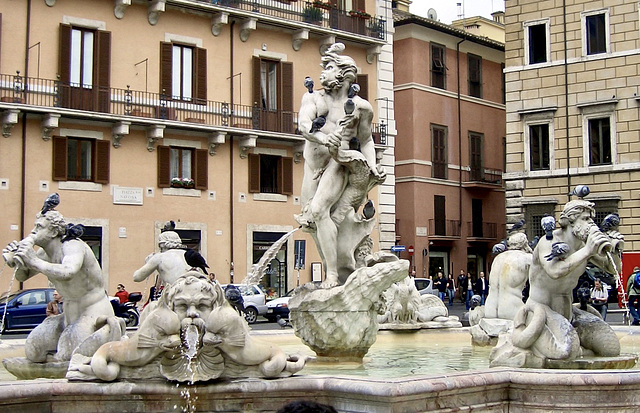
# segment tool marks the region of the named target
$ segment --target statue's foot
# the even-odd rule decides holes
[[[335,280],[327,278],[321,285],[321,289],[322,288],[326,289],[335,287],[340,285],[337,279]]]

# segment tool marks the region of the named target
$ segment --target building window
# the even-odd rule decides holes
[[[110,142],[99,140],[82,138],[53,136],[53,180],[58,181],[82,181],[106,184],[109,182],[109,166]]]
[[[206,104],[207,96],[207,56],[206,49],[195,47],[191,45],[184,45],[168,42],[161,42],[160,87],[162,92],[165,96],[175,100],[187,101],[199,104]]]
[[[110,107],[110,55],[111,33],[109,32],[61,24],[59,49],[60,103],[62,107],[92,111],[109,112]]]
[[[432,125],[431,129],[432,143],[432,177],[442,179],[447,179],[446,136],[447,138],[447,128],[442,126]]]
[[[588,119],[589,129],[589,157],[591,166],[598,165],[612,164],[611,147],[610,118],[604,118]]]
[[[468,54],[468,83],[469,95],[478,98],[482,98],[482,58],[476,55]]]
[[[293,67],[292,63],[253,57],[253,97],[257,118],[252,126],[257,129],[288,133],[294,133],[296,127],[293,115]]]
[[[470,169],[470,181],[482,181],[484,177],[483,158],[483,136],[484,135],[472,132],[469,134],[470,154],[470,161],[469,165]]]
[[[535,64],[548,62],[550,60],[549,51],[549,20],[544,21],[537,21],[525,23],[525,44],[527,44],[525,60],[526,58],[526,64]]]
[[[598,54],[607,52],[607,15],[604,13],[594,14],[585,16],[586,51],[587,56],[588,55]]]
[[[605,217],[610,214],[618,213],[618,199],[604,199],[600,200],[594,200],[595,206],[594,206],[596,213],[593,219],[596,224],[600,225]]]
[[[289,195],[293,195],[293,158],[261,154],[249,154],[249,193],[272,193]]]
[[[540,204],[530,204],[525,206],[526,233],[529,240],[533,240],[536,236],[543,237],[545,233],[541,226],[541,219],[546,216],[554,216],[555,204],[549,203],[542,203]]]
[[[549,124],[529,125],[529,138],[530,160],[530,170],[546,170],[550,169],[549,133]]]
[[[208,186],[208,150],[182,147],[157,146],[158,158],[158,187],[162,188],[175,187],[180,187],[190,189],[206,190]]]
[[[431,44],[431,86],[439,88],[444,89],[446,88],[445,83],[445,71],[446,67],[445,64],[445,51],[447,49],[443,46],[435,44]]]

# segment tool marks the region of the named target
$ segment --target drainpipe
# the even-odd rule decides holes
[[[564,49],[564,69],[565,91],[565,128],[566,138],[567,174],[567,194],[571,193],[570,159],[569,136],[569,120],[568,89],[568,71],[567,50],[568,52],[567,43],[567,21],[566,0],[563,0],[563,27]],[[569,201],[571,200],[571,195],[568,195]]]
[[[466,40],[466,37],[456,43],[456,54],[457,76],[457,106],[458,128],[458,144],[459,166],[459,181],[458,185],[459,189],[459,226],[461,233],[462,221],[462,150],[461,148],[462,144],[461,117],[461,94],[460,87],[461,89],[460,80],[460,44]]]
[[[229,189],[230,193],[230,256],[229,260],[230,272],[230,283],[234,283],[234,201],[234,181],[233,177],[234,165],[234,153],[233,149],[234,145],[232,136],[230,136],[230,150],[229,148],[230,158],[229,160],[230,166]],[[230,120],[232,125],[234,113],[234,43],[234,29],[235,21],[232,21],[230,25],[230,86]]]
[[[21,152],[21,161],[22,165],[21,182],[20,223],[20,239],[24,239],[25,235],[25,213],[26,191],[26,137],[27,131],[26,127],[27,119],[27,114],[23,110],[22,117],[22,134],[21,141],[22,145]],[[29,52],[30,32],[31,0],[27,0],[26,28],[25,45],[24,81],[23,86],[23,93],[25,93],[28,84],[29,68]],[[24,289],[24,283],[20,281],[19,286],[20,289]]]

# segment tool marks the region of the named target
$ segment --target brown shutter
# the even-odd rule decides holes
[[[52,179],[55,181],[67,181],[67,137],[54,136],[52,138],[53,150],[52,148],[53,156],[53,175]]]
[[[110,140],[96,140],[95,143],[95,159],[94,168],[95,168],[93,176],[96,183],[107,184],[109,183],[110,167]]]
[[[249,172],[249,187],[248,191],[251,193],[260,193],[260,155],[250,153],[248,154]]]
[[[294,133],[294,128],[295,128],[293,116],[293,103],[294,99],[293,84],[293,63],[289,62],[281,62],[281,100],[282,98],[281,105],[282,112],[281,123],[281,132],[288,133]]]
[[[95,86],[97,89],[97,103],[96,107],[98,111],[108,113],[110,112],[109,108],[110,100],[110,65],[111,33],[104,31],[100,31],[96,33],[97,44],[95,58],[97,62],[94,66],[94,72]]]
[[[195,51],[195,72],[194,76],[195,82],[194,87],[194,91],[193,95],[195,96],[197,104],[206,104],[207,96],[207,53],[206,49],[200,48],[196,48]]]
[[[71,48],[70,50],[71,42],[71,26],[69,25],[60,24],[59,49],[59,68],[58,73],[60,77],[60,81],[68,84],[70,80],[70,72]]]
[[[70,88],[69,86],[70,78],[71,44],[71,26],[69,25],[60,24],[59,47],[59,65],[58,72],[60,83],[60,95],[61,101],[59,102],[62,107],[70,107]],[[65,174],[65,180],[66,178],[66,172]]]
[[[278,188],[278,192],[282,194],[289,195],[293,195],[293,158],[287,157],[282,157],[279,161],[279,165]]]
[[[159,145],[157,148],[158,155],[157,156],[158,163],[157,167],[158,185],[159,188],[167,188],[171,186],[170,159],[170,147],[166,146]]]
[[[364,0],[354,0],[353,4],[355,10],[364,11],[366,11],[365,5],[366,1]]]
[[[360,97],[366,100],[369,100],[368,83],[368,75],[366,74],[358,74],[356,77],[356,83],[360,86],[360,90],[358,94]]]
[[[161,47],[160,54],[160,92],[162,95],[163,89],[167,98],[173,97],[172,88],[172,43],[161,42],[160,47]]]
[[[204,190],[208,189],[208,149],[195,149],[195,189]]]
[[[261,61],[259,57],[254,56],[252,59],[253,71],[252,76],[253,80],[252,89],[252,105],[257,104],[262,109],[261,98],[261,92],[260,83],[261,75],[260,71],[261,67]]]

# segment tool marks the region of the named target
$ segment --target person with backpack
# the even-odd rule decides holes
[[[632,274],[629,276],[627,284],[628,300],[628,307],[630,315],[633,318],[632,325],[640,325],[640,315],[636,306],[640,301],[640,267],[635,267]]]

